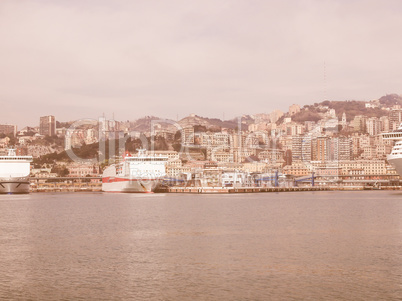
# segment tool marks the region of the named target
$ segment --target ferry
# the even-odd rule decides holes
[[[152,192],[156,189],[161,179],[166,176],[166,162],[168,161],[168,157],[164,156],[159,156],[147,154],[145,149],[139,149],[137,156],[132,156],[128,151],[124,154],[122,162],[111,165],[104,170],[102,178],[102,190],[105,192],[114,192],[136,193],[144,192],[142,193]]]
[[[30,169],[30,164],[33,160],[32,156],[17,156],[15,149],[9,149],[7,156],[0,156],[0,194],[25,194],[30,192],[30,185],[29,181]]]
[[[393,148],[391,154],[387,155],[387,160],[395,169],[397,173],[401,176],[402,176],[402,122],[399,127],[396,131],[388,133],[383,133],[382,135],[385,140],[396,140],[396,142]]]

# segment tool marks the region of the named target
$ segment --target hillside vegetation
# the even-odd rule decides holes
[[[388,111],[377,108],[366,108],[365,105],[366,102],[362,101],[357,101],[353,100],[351,101],[326,101],[312,105],[305,105],[301,111],[292,116],[292,120],[298,122],[313,121],[317,121],[321,119],[327,110],[322,107],[327,107],[335,110],[337,118],[341,119],[344,112],[346,113],[346,117],[347,121],[353,120],[355,116],[360,115],[364,115],[368,117],[379,117],[388,115],[390,113]]]
[[[331,109],[335,109],[338,118],[340,119],[345,111],[347,120],[348,121],[352,120],[355,116],[360,115],[364,115],[368,117],[379,117],[383,116],[388,115],[388,112],[379,108],[366,108],[365,105],[366,102],[362,101],[357,101],[351,100],[353,101],[325,101],[320,104],[323,106],[327,106]]]
[[[401,95],[393,94],[387,94],[379,99],[380,103],[380,104],[384,105],[388,107],[390,107],[394,105],[402,105],[402,97]]]

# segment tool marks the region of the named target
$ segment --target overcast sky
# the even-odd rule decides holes
[[[209,1],[173,0],[165,1],[143,0],[65,0],[61,1],[39,0],[0,0],[0,123],[16,123],[21,127],[27,125],[38,125],[40,115],[55,115],[57,120],[64,121],[85,118],[96,118],[104,113],[111,118],[113,111],[117,120],[132,120],[148,115],[177,119],[192,113],[203,116],[229,119],[241,114],[267,113],[275,109],[287,110],[290,104],[310,104],[324,100],[369,100],[378,98],[388,93],[402,94],[402,1],[377,1],[361,0],[337,1],[313,0],[297,1],[215,0]]]

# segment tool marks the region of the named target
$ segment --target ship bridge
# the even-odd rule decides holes
[[[381,134],[384,140],[402,140],[402,123],[401,123],[398,129],[395,131],[387,133],[383,133]]]
[[[401,131],[397,131],[389,133],[383,133],[380,135],[382,135],[384,140],[402,140],[402,129]]]

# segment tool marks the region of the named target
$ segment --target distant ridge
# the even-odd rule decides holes
[[[356,115],[364,115],[368,117],[376,117],[387,116],[390,112],[386,109],[389,109],[396,105],[402,105],[402,96],[394,93],[385,95],[376,100],[369,102],[378,105],[378,107],[366,107],[367,101],[348,100],[342,101],[331,101],[327,100],[309,105],[304,105],[299,112],[291,116],[287,112],[275,122],[280,125],[286,117],[291,117],[292,121],[299,122],[312,121],[316,122],[325,117],[328,110],[334,108],[337,118],[341,119],[343,113],[346,113],[347,121],[351,121]],[[249,125],[262,119],[269,123],[269,117],[262,118],[261,116],[269,116],[269,114],[257,112],[253,115],[244,115],[228,120],[223,120],[216,118],[203,117],[195,114],[191,114],[178,121],[155,116],[145,116],[133,121],[129,121],[130,126],[130,130],[141,132],[149,132],[152,124],[159,124],[161,130],[177,131],[178,127],[174,124],[179,124],[182,128],[191,127],[202,128],[206,130],[219,131],[223,129],[237,129],[239,124],[239,117],[242,126],[242,130],[247,130]],[[68,127],[74,122],[61,122],[57,121],[57,127]]]
[[[380,104],[387,106],[389,106],[389,107],[397,104],[398,105],[402,105],[402,95],[394,94],[388,94],[384,96],[382,96],[379,100]]]
[[[345,112],[347,121],[352,121],[356,115],[364,115],[368,117],[376,117],[387,116],[389,112],[378,107],[372,108],[367,108],[366,105],[367,101],[345,100],[347,101],[327,101],[329,100],[311,105],[306,105],[297,113],[292,116],[292,121],[298,122],[313,121],[319,121],[329,109],[334,109],[339,120]],[[397,104],[402,105],[402,97],[396,94],[392,94],[381,97],[376,103],[386,108],[390,108]],[[283,118],[278,122],[282,122]]]
[[[216,118],[211,118],[203,117],[193,114],[192,114],[182,119],[178,122],[182,127],[201,126],[205,127],[212,130],[221,130],[222,128],[233,129],[238,128],[238,120],[237,118],[230,120],[223,120]],[[254,121],[250,116],[246,115],[241,117],[241,121],[243,124],[248,123]]]

